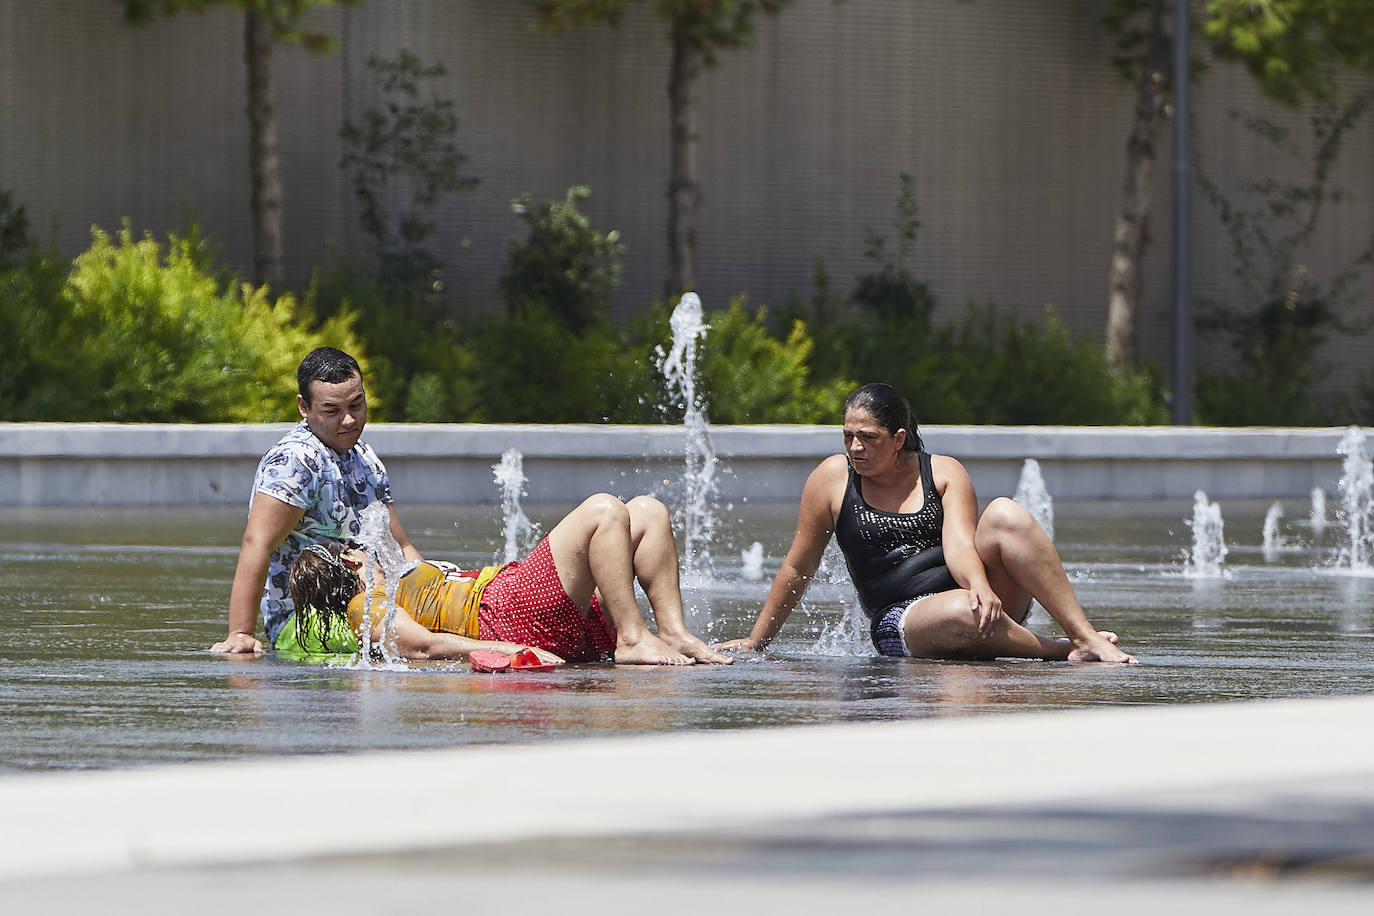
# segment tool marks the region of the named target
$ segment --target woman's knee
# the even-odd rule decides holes
[[[617,522],[628,523],[629,511],[625,503],[613,495],[605,492],[594,494],[586,498],[578,509],[596,517],[603,522]]]
[[[981,543],[986,543],[991,539],[1023,536],[1038,524],[1025,508],[1010,498],[998,497],[991,501],[980,517],[975,538]]]
[[[649,531],[672,531],[672,516],[668,514],[668,507],[652,496],[637,496],[624,506],[629,510],[629,525],[636,534],[643,534]]]
[[[985,523],[992,527],[1017,530],[1025,528],[1027,524],[1034,521],[1029,512],[1019,503],[1009,497],[997,497],[991,501],[984,511],[980,520],[980,526]]]
[[[666,506],[657,498],[647,495],[640,495],[631,499],[626,505],[630,514],[636,521],[646,525],[668,524],[670,520],[670,515]]]
[[[559,541],[570,538],[574,541],[584,540],[609,527],[619,527],[629,530],[629,514],[624,504],[611,494],[598,493],[588,497],[566,515],[550,533],[553,546]]]
[[[973,647],[980,638],[975,617],[970,609],[970,592],[960,589],[928,598],[912,608],[906,615],[904,633],[909,649],[916,655],[924,654],[935,655],[959,652]]]

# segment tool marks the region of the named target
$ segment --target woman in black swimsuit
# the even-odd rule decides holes
[[[870,623],[874,645],[882,655],[980,659],[1015,657],[1134,663],[1134,659],[1117,647],[1115,634],[1094,629],[1084,615],[1051,541],[1027,511],[1009,498],[995,498],[979,518],[975,493],[967,472],[955,458],[925,453],[907,401],[889,385],[874,383],[859,388],[846,400],[843,429],[846,453],[827,458],[810,474],[803,492],[796,535],[749,637],[719,644],[719,650],[759,651],[774,638],[813,578],[832,533],[836,537]],[[1046,639],[1021,626],[1034,598],[1063,628],[1066,639]]]

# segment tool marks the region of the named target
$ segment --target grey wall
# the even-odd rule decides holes
[[[1112,225],[1119,201],[1133,93],[1110,67],[1111,41],[1099,25],[1099,0],[980,0],[976,3],[800,0],[779,18],[761,20],[753,48],[726,54],[701,83],[701,295],[710,309],[745,291],[754,303],[779,303],[807,288],[814,261],[823,257],[840,290],[867,267],[862,255],[867,229],[889,230],[901,172],[915,175],[923,225],[911,268],[936,291],[949,318],[970,302],[994,300],[1030,318],[1052,302],[1072,328],[1101,336]],[[586,209],[601,229],[619,228],[627,246],[617,311],[634,312],[659,293],[665,272],[667,45],[662,24],[636,3],[619,30],[598,26],[558,36],[532,31],[529,9],[515,0],[374,0],[354,8],[312,13],[311,24],[340,38],[337,51],[322,57],[285,47],[277,56],[289,277],[295,282],[356,232],[351,193],[339,169],[338,125],[374,105],[366,60],[408,48],[449,68],[438,92],[454,100],[461,119],[459,142],[481,187],[444,203],[435,250],[451,264],[448,293],[469,314],[491,308],[508,236],[518,230],[508,202],[523,191],[554,198],[575,182],[593,187]],[[250,263],[241,20],[229,9],[184,14],[137,29],[124,25],[114,0],[0,2],[0,184],[25,202],[41,236],[56,222],[55,239],[66,254],[85,247],[92,224],[164,231],[194,211],[233,264]],[[1246,74],[1216,63],[1195,92],[1199,166],[1225,183],[1262,174],[1299,175],[1300,165],[1275,153],[1227,115],[1230,110],[1260,111],[1300,130],[1305,116],[1264,104]],[[1336,177],[1352,197],[1329,211],[1305,265],[1315,277],[1331,277],[1370,236],[1374,201],[1374,121],[1366,119],[1348,140]],[[1168,370],[1169,166],[1159,163],[1141,328],[1144,353]],[[1225,300],[1237,294],[1228,242],[1206,205],[1198,201],[1195,279],[1198,296]],[[1323,362],[1338,368],[1332,384],[1347,385],[1365,367],[1359,338],[1332,341]],[[1200,340],[1199,365],[1229,361],[1228,346]],[[1360,316],[1374,313],[1365,295]]]

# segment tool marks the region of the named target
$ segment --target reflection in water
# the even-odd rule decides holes
[[[0,511],[0,586],[8,598],[0,624],[0,769],[131,766],[158,762],[500,742],[530,742],[603,735],[925,717],[1089,706],[1336,694],[1374,690],[1374,667],[1367,664],[1374,631],[1374,579],[1330,568],[1346,532],[1333,524],[1323,537],[1306,531],[1270,562],[1264,555],[1260,525],[1271,501],[1227,505],[1234,529],[1252,540],[1230,544],[1230,578],[1188,579],[1179,573],[1177,540],[1185,508],[1178,503],[1134,504],[1128,514],[1111,505],[1060,504],[1055,537],[1076,589],[1093,622],[1117,631],[1143,663],[1135,669],[1028,662],[963,663],[874,658],[841,558],[833,554],[770,653],[725,667],[672,670],[580,665],[545,673],[474,674],[463,664],[414,665],[404,672],[326,669],[277,660],[216,657],[204,651],[220,634],[242,525],[241,511],[199,512],[195,519],[136,512],[90,519],[86,513]],[[486,507],[407,507],[407,529],[425,553],[482,564],[502,533]],[[747,633],[770,583],[744,576],[721,552],[716,576],[694,593],[695,612],[722,639]],[[782,557],[791,538],[796,506],[742,507],[722,522],[739,544],[761,543],[763,557]],[[526,507],[539,520],[557,519],[567,506]]]

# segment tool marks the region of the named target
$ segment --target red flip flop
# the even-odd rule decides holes
[[[535,651],[527,648],[519,651],[510,658],[509,662],[511,670],[542,671],[555,669],[555,664],[543,662]]]
[[[469,659],[472,670],[480,672],[497,672],[506,670],[512,666],[512,660],[510,656],[495,650],[487,649],[479,649],[470,652]]]

